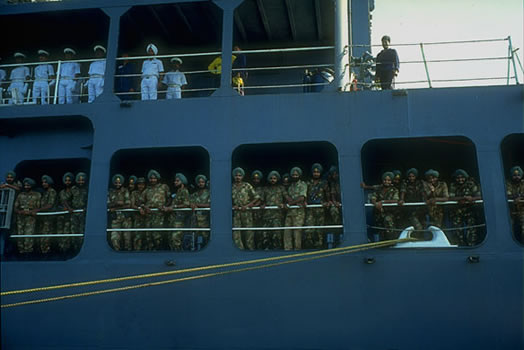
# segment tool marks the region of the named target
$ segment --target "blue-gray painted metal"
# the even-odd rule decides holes
[[[514,86],[410,90],[405,94],[394,94],[390,91],[364,91],[352,93],[278,94],[239,97],[234,95],[163,101],[134,102],[124,109],[108,88],[95,104],[4,107],[0,110],[0,124],[15,128],[0,133],[0,175],[25,160],[90,158],[90,188],[84,244],[78,256],[68,261],[3,261],[0,267],[2,291],[170,270],[163,262],[175,259],[177,269],[274,256],[283,252],[245,252],[234,248],[231,237],[231,156],[239,145],[284,142],[325,141],[332,143],[338,152],[344,214],[344,247],[367,242],[363,191],[358,187],[362,177],[361,148],[368,140],[439,136],[466,136],[476,145],[488,236],[480,246],[470,249],[383,249],[181,283],[1,310],[1,348],[32,349],[98,348],[273,349],[443,349],[517,349],[523,347],[524,270],[522,247],[512,238],[504,185],[504,171],[500,153],[501,142],[508,134],[523,133],[522,119],[524,111],[522,87]],[[201,146],[208,150],[210,162],[212,239],[206,248],[196,253],[153,252],[119,253],[111,250],[106,239],[106,201],[112,155],[124,149]],[[25,300],[25,296],[4,296],[1,304]],[[110,35],[109,52],[115,57],[117,38]],[[31,295],[51,298],[64,292],[53,291]],[[74,121],[79,127],[52,129],[57,125]],[[467,263],[472,254],[481,258],[478,264]],[[44,133],[31,126],[35,123],[43,127]],[[375,264],[362,263],[371,256]],[[114,79],[110,69],[105,81]]]

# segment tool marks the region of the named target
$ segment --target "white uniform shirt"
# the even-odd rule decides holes
[[[54,74],[54,70],[51,64],[42,64],[40,65],[39,65],[35,68],[34,73],[35,80],[48,80],[49,76],[53,76]]]
[[[15,81],[25,81],[27,76],[28,77],[30,76],[30,72],[28,67],[24,66],[20,66],[22,67],[17,67],[12,70],[10,76],[10,80]]]
[[[60,71],[60,78],[69,78],[71,79],[75,77],[75,74],[80,74],[80,64],[77,62],[65,62],[61,64]]]
[[[142,77],[148,76],[153,75],[151,76],[155,76],[158,78],[160,73],[165,71],[162,62],[159,60],[155,58],[151,59],[149,59],[144,61],[142,67]]]
[[[103,76],[105,73],[106,64],[106,60],[101,60],[99,61],[95,61],[90,64],[90,66],[88,74],[91,75],[99,75]]]
[[[1,69],[0,70],[0,81],[6,80],[5,79],[7,75],[5,70]]]
[[[187,81],[185,75],[181,72],[177,70],[176,72],[171,71],[165,74],[164,78],[162,82],[170,87],[174,85],[178,85],[178,87],[180,87],[187,84]]]

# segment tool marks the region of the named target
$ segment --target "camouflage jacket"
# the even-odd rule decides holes
[[[244,206],[250,203],[254,200],[260,198],[256,193],[252,185],[246,182],[243,182],[238,185],[235,182],[232,187],[232,198],[233,206]]]
[[[207,189],[203,189],[201,192],[199,191],[194,192],[190,197],[190,202],[196,204],[210,204],[210,191]]]
[[[522,179],[520,182],[516,183],[510,180],[506,181],[506,194],[508,198],[509,199],[513,199],[519,197],[521,198],[524,197],[524,182]]]
[[[399,193],[396,187],[392,186],[386,187],[382,185],[379,185],[379,188],[374,192],[370,195],[370,200],[376,202],[384,200],[399,200]]]
[[[133,190],[130,194],[130,199],[131,207],[136,208],[144,204],[144,194],[146,190],[145,189],[141,192],[138,190]]]
[[[289,198],[290,196],[292,200],[295,200],[302,196],[307,199],[308,186],[305,181],[299,180],[297,182],[293,182],[289,185],[288,192]]]
[[[316,183],[313,179],[312,179],[307,182],[307,204],[321,204],[329,200],[328,195],[328,190],[327,183],[321,180]]]
[[[255,192],[260,199],[263,200],[264,198],[265,187],[260,185],[256,187],[253,186]]]
[[[270,185],[265,188],[263,200],[264,204],[268,206],[278,206],[285,203],[286,192],[285,191],[284,187],[280,185],[273,185],[275,186]]]
[[[120,189],[112,188],[109,191],[107,200],[107,204],[108,208],[129,208],[131,204],[131,202],[129,192],[126,188],[122,187]]]
[[[14,206],[15,210],[32,210],[40,208],[41,194],[37,192],[31,190],[30,192],[21,192],[16,198]]]
[[[166,190],[166,186],[162,184],[156,184],[155,186],[151,186],[146,189],[143,194],[144,198],[145,205],[146,205],[150,208],[158,208],[163,206],[166,204],[166,200],[169,194]]]
[[[427,199],[436,198],[445,198],[449,197],[448,188],[447,184],[445,182],[439,181],[438,181],[436,186],[434,187],[434,191],[431,191],[431,187],[432,185],[428,182],[424,182],[424,185],[425,195]]]
[[[87,205],[88,191],[87,187],[83,186],[73,186],[71,190],[72,196],[71,205],[73,209],[86,209]]]
[[[72,190],[70,190],[64,189],[59,192],[58,199],[59,208],[62,209],[67,209],[67,206],[71,207],[71,204],[73,196]]]
[[[53,210],[56,206],[57,202],[57,198],[58,196],[56,190],[50,187],[49,189],[44,192],[41,198],[41,208],[50,205],[50,208],[47,210]]]
[[[425,191],[424,186],[422,181],[418,180],[412,183],[407,180],[403,181],[401,186],[400,193],[404,193],[404,202],[423,202],[425,199]]]
[[[203,189],[202,191],[198,191],[194,193],[190,196],[190,202],[193,204],[210,204],[210,191],[207,189]],[[209,212],[206,210],[197,210],[194,212],[198,215],[207,215]]]
[[[476,184],[473,180],[468,179],[463,183],[465,184],[459,185],[458,183],[454,182],[450,185],[449,192],[449,196],[452,197],[460,197],[469,196],[476,197],[481,195],[479,187]]]
[[[340,183],[337,181],[331,181],[330,183],[329,181],[330,198],[328,199],[333,200],[334,200],[338,202],[341,202],[341,196]]]
[[[185,187],[181,188],[179,188],[174,195],[172,203],[172,205],[176,205],[178,207],[189,207],[190,205],[190,198],[188,189]]]

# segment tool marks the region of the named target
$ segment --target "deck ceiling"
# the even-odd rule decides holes
[[[185,51],[216,51],[221,49],[222,25],[222,10],[211,1],[176,3],[133,7],[121,17],[119,52],[143,54],[145,46],[150,42],[154,42],[164,53],[169,48],[179,48]],[[303,46],[308,44],[323,45],[333,43],[333,0],[245,0],[236,10],[234,16],[234,42],[245,49]],[[109,25],[109,19],[101,10],[95,9],[58,11],[0,16],[0,30],[4,33],[9,33],[10,40],[3,44],[0,54],[4,59],[21,50],[30,55],[36,55],[36,50],[44,48],[60,58],[63,47],[73,47],[79,52],[79,56],[92,57],[92,47],[96,44],[107,44]],[[11,30],[22,25],[24,30]]]

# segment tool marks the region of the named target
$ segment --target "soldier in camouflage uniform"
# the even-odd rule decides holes
[[[412,168],[406,172],[406,178],[402,183],[400,189],[400,199],[398,203],[401,208],[404,203],[408,203],[425,202],[425,192],[423,182],[417,179],[418,175],[418,169]],[[426,216],[426,206],[408,206],[401,209],[401,221],[397,226],[404,228],[408,226],[412,226],[419,231],[414,234],[414,237],[423,237],[423,233],[421,232],[425,226]]]
[[[394,176],[392,172],[385,172],[382,176],[382,185],[374,192],[370,196],[371,203],[374,205],[375,211],[374,209],[375,224],[383,229],[379,230],[379,234],[380,240],[388,240],[397,239],[399,235],[399,232],[394,230],[395,228],[395,214],[388,208],[383,206],[384,203],[397,203],[399,199],[399,192],[392,182]]]
[[[520,166],[514,166],[510,171],[511,179],[506,180],[506,190],[507,198],[514,201],[510,204],[512,225],[516,239],[523,244],[524,232],[524,190],[523,171]],[[518,229],[518,228],[520,228],[520,233]]]
[[[169,228],[184,228],[188,211],[176,210],[190,207],[190,199],[189,192],[187,188],[187,178],[181,173],[176,173],[174,183],[176,191],[173,195],[173,197],[171,205],[163,207],[163,211],[169,214],[167,218]],[[171,250],[181,251],[183,248],[182,243],[184,231],[174,231],[169,234],[168,242]]]
[[[282,227],[283,221],[283,210],[285,203],[287,194],[285,188],[277,182],[280,180],[280,174],[274,170],[269,173],[267,179],[268,185],[263,193],[264,197],[263,198],[261,208],[268,206],[276,206],[281,209],[267,209],[263,211],[263,219],[264,227]],[[271,231],[264,231],[265,236],[269,238],[269,242],[263,249],[282,249],[283,245],[282,230],[273,230]]]
[[[29,178],[23,179],[24,192],[20,193],[16,199],[14,205],[14,210],[17,217],[16,224],[17,222],[17,231],[19,235],[35,235],[36,219],[36,214],[40,206],[41,197],[40,193],[33,191],[32,189],[35,185],[35,181]],[[33,252],[34,238],[18,238],[17,243],[18,249],[21,254]]]
[[[335,225],[342,225],[342,215],[341,211],[342,207],[341,200],[341,194],[338,169],[336,166],[332,166],[329,171],[329,197],[330,201],[329,204],[330,224]]]
[[[282,185],[287,193],[289,187],[291,183],[290,177],[289,173],[284,173],[282,176]]]
[[[117,210],[120,209],[125,209],[131,207],[131,202],[129,192],[123,185],[125,181],[124,176],[117,174],[112,177],[112,183],[114,187],[110,189],[108,193],[107,204],[109,210],[110,220],[110,225],[111,229],[127,228],[131,228],[131,218],[124,212]],[[128,250],[132,250],[132,245],[131,232],[129,231],[121,232],[123,231],[112,231],[109,236],[109,240],[110,244],[114,250],[119,251],[123,249]]]
[[[307,208],[306,213],[305,226],[325,226],[325,207],[328,206],[329,198],[329,191],[327,183],[321,178],[323,170],[323,167],[318,163],[314,163],[311,168],[312,178],[307,183],[307,205],[321,205],[324,207],[316,208]],[[308,248],[322,248],[324,245],[324,229],[305,229],[305,240],[304,245]]]
[[[439,181],[439,172],[435,170],[431,169],[425,172],[426,182],[424,183],[426,202],[428,209],[430,224],[440,228],[443,228],[444,212],[443,206],[436,204],[439,202],[444,202],[448,201],[449,196],[447,184],[443,181]]]
[[[39,212],[47,212],[56,210],[57,198],[58,196],[56,190],[52,187],[54,183],[53,179],[48,175],[44,175],[41,177],[42,187],[44,190],[41,200],[41,204]],[[40,234],[46,234],[44,235],[54,234],[56,230],[56,216],[52,215],[47,215],[43,216],[39,216],[37,219]],[[40,240],[40,249],[43,254],[49,253],[51,250],[51,242],[49,237],[42,237]]]
[[[22,191],[23,185],[20,181],[16,179],[16,173],[13,171],[8,171],[6,174],[6,181],[0,184],[0,189],[4,189],[8,188],[13,189],[17,192],[18,192]]]
[[[136,187],[137,189],[130,192],[130,196],[131,208],[140,211],[140,209],[144,203],[144,194],[146,186],[144,177],[139,177],[136,181]],[[146,227],[146,223],[145,216],[140,214],[139,212],[133,212],[131,217],[132,223],[132,227],[139,229]],[[145,234],[141,231],[135,231],[133,238],[133,244],[134,250],[143,250],[144,238]]]
[[[196,210],[199,208],[210,208],[210,191],[206,187],[207,180],[206,176],[202,175],[196,175],[195,182],[197,187],[197,191],[192,194],[190,198],[191,206],[196,221],[195,223],[197,228],[210,228],[210,219],[209,221],[210,214],[208,210]],[[205,246],[209,240],[210,236],[210,231],[197,231],[198,236],[202,236],[203,238],[202,246]]]
[[[251,175],[251,184],[260,199],[254,206],[260,206],[262,203],[262,199],[264,196],[264,190],[265,188],[262,184],[263,173],[259,170],[254,170]],[[266,232],[257,230],[255,233],[255,243],[256,249],[264,249],[269,246],[269,237]],[[253,218],[253,226],[258,228],[263,227],[263,219],[264,211],[261,209],[255,209],[252,214]]]
[[[6,174],[6,178],[5,182],[1,183],[0,184],[0,189],[11,189],[15,191],[14,196],[15,201],[16,197],[23,187],[23,185],[20,181],[16,179],[16,173],[13,171],[8,171]],[[16,234],[16,226],[17,228],[16,219],[16,215],[13,215],[11,220],[10,231],[11,234]]]
[[[291,178],[291,183],[288,189],[286,201],[289,206],[299,206],[299,208],[290,208],[287,213],[285,221],[285,227],[296,227],[304,225],[305,217],[305,209],[307,193],[307,184],[299,178],[302,176],[302,171],[299,167],[295,167],[290,170]],[[290,250],[294,249],[298,250],[302,249],[302,229],[286,229],[284,232],[284,250]]]
[[[87,173],[79,172],[75,178],[76,185],[71,188],[72,196],[71,207],[72,205],[73,210],[82,210],[79,212],[73,212],[71,215],[71,233],[76,234],[84,234],[87,205],[88,195],[88,190],[86,185],[87,177]],[[75,251],[78,252],[82,245],[83,241],[83,237],[73,237],[72,242]]]
[[[72,192],[72,186],[74,175],[70,172],[66,172],[63,176],[62,180],[65,188],[60,191],[58,195],[58,209],[61,211],[66,211],[69,213],[58,215],[56,224],[57,226],[57,234],[71,234],[71,222],[72,202],[73,195]],[[63,253],[68,251],[71,246],[71,237],[60,237],[58,241],[59,250]]]
[[[141,215],[146,215],[146,228],[162,228],[164,224],[164,215],[161,209],[165,205],[170,194],[168,190],[166,190],[166,185],[160,183],[160,175],[157,171],[152,169],[148,173],[149,185],[144,194],[144,204],[140,210]],[[162,235],[161,231],[146,232],[146,239],[148,250],[158,250],[162,248],[163,244]]]
[[[473,179],[470,178],[466,171],[462,169],[457,169],[453,175],[455,181],[450,185],[449,192],[449,200],[458,201],[458,203],[454,208],[450,210],[452,225],[455,229],[454,232],[455,244],[472,246],[479,243],[478,230],[470,226],[476,225],[476,221],[473,202],[482,198],[479,187],[476,184]],[[466,233],[464,236],[463,229],[461,229],[466,225]]]
[[[252,208],[260,199],[251,185],[243,180],[245,173],[242,168],[235,168],[233,171],[234,182],[232,186],[233,221],[233,227],[253,227],[252,211],[247,209]],[[245,231],[233,230],[233,240],[237,247],[241,249],[255,250],[255,245],[254,235],[253,231]]]
[[[401,186],[403,181],[402,176],[402,172],[399,170],[392,170],[392,172],[394,176],[392,179],[392,184],[399,192],[400,193]]]

